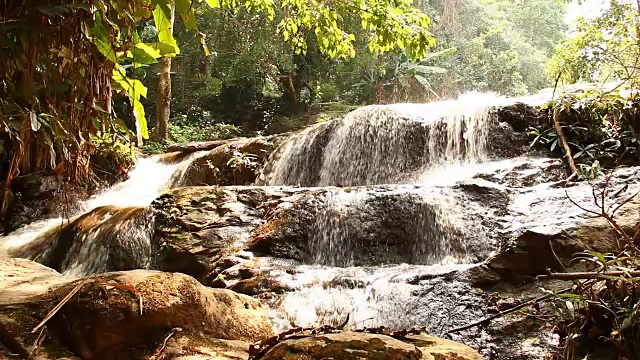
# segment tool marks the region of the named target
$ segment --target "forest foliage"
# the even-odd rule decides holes
[[[355,0],[320,3],[314,0],[287,0],[277,3],[270,0],[249,0],[241,3],[234,0],[208,0],[202,4],[186,0],[143,0],[127,1],[115,0],[73,1],[42,0],[28,3],[10,2],[2,11],[0,22],[0,133],[2,139],[2,156],[0,168],[4,178],[0,211],[5,210],[12,178],[38,171],[52,170],[74,182],[85,180],[92,174],[90,158],[98,146],[105,146],[109,140],[115,149],[135,138],[138,145],[149,135],[143,99],[149,97],[142,71],[161,57],[175,57],[181,53],[177,39],[172,35],[170,17],[174,7],[182,20],[181,24],[200,45],[203,55],[210,55],[204,32],[200,30],[195,12],[205,9],[228,14],[275,21],[275,32],[279,37],[278,42],[287,42],[296,54],[306,55],[310,36],[314,39],[318,51],[329,58],[347,58],[355,56],[355,40],[363,42],[371,52],[401,51],[414,60],[424,57],[434,41],[428,27],[430,20],[406,0]],[[153,25],[153,37],[144,39],[137,29],[144,23]],[[348,21],[359,24],[358,38],[343,27]]]

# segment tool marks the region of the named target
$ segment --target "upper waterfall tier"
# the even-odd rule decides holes
[[[473,163],[482,162],[490,155],[487,148],[489,134],[498,124],[493,108],[512,103],[507,99],[484,94],[469,94],[456,100],[436,102],[427,104],[402,104],[363,107],[338,120],[313,126],[291,137],[273,154],[256,183],[260,185],[344,186],[397,183],[414,183],[420,177],[420,173],[433,168],[455,163]]]

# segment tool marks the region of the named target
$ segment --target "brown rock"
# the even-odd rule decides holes
[[[482,360],[482,356],[475,350],[465,345],[450,340],[424,335],[409,335],[403,340],[414,345],[422,352],[422,360]]]
[[[229,261],[229,257],[243,248],[252,231],[264,222],[262,204],[286,196],[288,191],[270,188],[244,187],[187,187],[173,190],[157,199],[151,206],[157,211],[153,244],[162,244],[157,255],[157,265],[161,270],[188,274],[203,282],[206,276],[211,273],[215,275],[240,260]]]
[[[284,137],[280,135],[252,138],[243,138],[223,144],[212,149],[208,154],[193,161],[186,170],[183,180],[185,186],[222,185],[248,185],[254,182],[258,174],[259,169],[271,153],[277,147]],[[238,157],[233,154],[240,154],[243,159],[248,160],[235,163],[230,163],[231,159]]]
[[[52,286],[69,282],[70,279],[62,277],[58,272],[45,266],[27,259],[13,258],[0,258],[0,305],[5,304],[18,303],[29,299],[47,292]]]
[[[211,339],[200,336],[186,336],[182,333],[177,333],[168,340],[163,351],[159,352],[162,356],[161,359],[168,360],[245,360],[249,358],[248,350],[249,348],[249,343],[235,340]]]
[[[230,143],[228,142],[236,141],[239,139],[235,138],[237,139],[218,140],[199,142],[186,142],[188,143],[170,145],[167,149],[168,152],[191,152],[207,150],[212,150],[218,147]]]
[[[319,360],[323,359],[348,360],[370,359],[375,360],[422,360],[422,352],[415,346],[387,336],[374,334],[349,332],[320,335],[304,338],[287,340],[280,343],[271,349],[263,356],[262,360]]]
[[[273,335],[273,329],[258,300],[226,290],[206,288],[187,275],[141,270],[132,271],[103,274],[89,279],[80,289],[46,324],[47,334],[84,359],[140,359],[157,350],[169,333],[180,331],[184,336],[256,341]],[[0,306],[0,318],[4,324],[8,318],[15,326],[14,333],[29,334],[31,329],[57,304],[78,285],[79,280],[60,286],[47,294],[35,297],[24,303]]]
[[[270,293],[281,294],[288,291],[291,291],[292,289],[275,280],[269,278],[265,276],[259,275],[249,279],[240,280],[228,288],[239,293],[251,296],[256,296],[265,293]]]
[[[102,206],[82,215],[76,217],[61,227],[55,226],[44,232],[37,239],[20,247],[10,249],[9,254],[14,257],[27,258],[43,264],[62,273],[78,277],[98,273],[137,269],[148,269],[151,265],[150,255],[152,246],[150,242],[153,232],[154,219],[153,210],[146,207],[130,207]]]

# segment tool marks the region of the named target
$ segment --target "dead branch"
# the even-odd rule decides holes
[[[547,294],[524,302],[509,309],[503,311],[491,316],[467,325],[449,330],[445,334],[453,333],[465,330],[481,325],[486,324],[492,320],[499,318],[503,316],[514,312],[523,308],[548,299],[558,294],[569,292],[573,288],[569,287],[561,290],[553,294]]]
[[[88,277],[81,281],[61,300],[44,318],[32,331],[33,334],[40,328],[45,325],[47,321],[51,319],[74,295],[90,280],[93,278],[93,274],[92,276]]]
[[[579,174],[579,172],[575,164],[572,153],[570,148],[565,134],[560,124],[559,120],[559,116],[560,112],[558,108],[554,108],[553,115],[553,119],[554,125],[556,132],[561,140],[563,147],[565,151],[565,156],[573,176]]]
[[[620,277],[624,276],[631,277],[640,277],[640,271],[605,271],[603,272],[583,272],[561,273],[552,273],[544,275],[539,275],[537,278],[541,280],[547,280],[551,279],[564,280],[591,279],[598,279],[605,280],[611,277]]]

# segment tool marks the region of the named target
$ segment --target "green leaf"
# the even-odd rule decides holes
[[[158,37],[159,43],[164,45],[161,47],[159,46],[155,48],[160,51],[163,56],[174,56],[180,53],[175,39],[172,34],[171,16],[172,8],[171,4],[164,0],[156,0],[156,5],[153,11],[153,14],[155,25],[158,31]]]
[[[437,58],[455,53],[457,50],[457,48],[453,47],[436,52],[434,52],[427,54],[427,55],[423,60],[423,61],[427,61],[432,60]]]
[[[448,72],[448,70],[440,67],[421,65],[411,64],[409,67],[410,69],[415,70],[416,73],[427,74],[443,74]]]
[[[218,0],[206,0],[206,3],[212,8],[219,8],[220,6],[220,1]]]
[[[147,121],[145,115],[144,107],[139,100],[133,100],[133,105],[134,115],[136,122],[136,128],[138,135],[139,133],[144,140],[149,138],[147,126]]]
[[[179,49],[176,44],[170,44],[159,42],[152,44],[151,47],[156,50],[159,51],[162,56],[172,57],[178,54],[179,53]]]
[[[150,64],[157,63],[157,58],[161,57],[160,51],[156,49],[151,45],[143,43],[137,43],[131,51],[127,51],[127,57],[131,58],[134,62],[135,67],[137,68],[141,65],[146,65]]]
[[[211,55],[211,53],[206,42],[206,34],[199,32],[197,36],[200,42],[204,52],[207,57]]]
[[[176,9],[180,15],[184,23],[187,30],[197,30],[197,24],[193,7],[191,0],[175,0]]]
[[[118,63],[117,62],[116,54],[111,45],[111,37],[108,29],[99,11],[95,13],[95,18],[92,29],[93,41],[96,46],[101,53],[108,59],[114,63]]]

